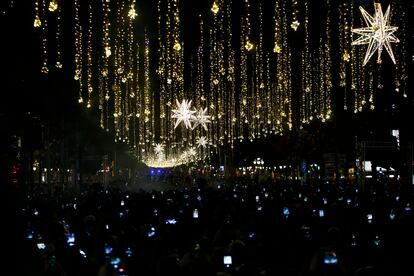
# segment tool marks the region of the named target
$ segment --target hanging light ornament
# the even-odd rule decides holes
[[[297,20],[293,21],[291,24],[291,28],[296,31],[300,24],[301,23]]]
[[[193,114],[197,112],[192,110],[191,109],[191,100],[189,101],[184,99],[181,103],[177,100],[176,101],[177,105],[177,109],[173,109],[172,112],[173,113],[171,117],[177,119],[174,128],[175,128],[182,122],[184,123],[185,127],[191,129],[191,122],[195,120],[196,118]]]
[[[38,28],[39,27],[41,26],[41,21],[38,15],[36,15],[34,22],[34,27]]]
[[[300,23],[297,18],[298,11],[297,6],[297,0],[292,0],[292,19],[291,28],[295,31],[297,30],[300,24]]]
[[[381,56],[384,46],[395,65],[396,61],[390,43],[398,43],[399,39],[393,33],[397,31],[398,27],[393,26],[389,26],[390,20],[390,6],[388,6],[385,16],[382,11],[381,4],[377,3],[374,3],[375,13],[373,17],[369,14],[360,6],[360,10],[367,26],[367,27],[352,29],[352,32],[361,35],[358,39],[352,42],[352,45],[361,45],[368,44],[368,48],[366,52],[363,64],[365,66],[368,61],[377,50],[378,54],[377,62],[379,65],[382,61]]]
[[[130,9],[128,13],[128,15],[131,19],[135,19],[137,15],[135,8],[135,4],[133,3],[131,3]]]
[[[201,108],[197,111],[193,111],[196,112],[194,123],[194,124],[192,127],[192,129],[196,128],[199,124],[200,125],[207,131],[207,123],[211,123],[210,118],[212,116],[207,115],[207,108],[203,109],[204,108]]]
[[[52,0],[49,4],[48,10],[51,12],[55,12],[58,8],[58,4],[56,0]]]
[[[156,144],[154,148],[154,152],[157,154],[159,154],[163,152],[164,150],[164,145],[160,144]]]
[[[112,52],[111,51],[111,47],[110,46],[106,46],[105,49],[105,55],[107,58],[111,56]]]
[[[249,51],[253,50],[254,46],[253,42],[252,44],[248,39],[245,45],[245,49],[248,51]]]
[[[212,7],[211,10],[214,14],[217,14],[219,10],[219,7],[216,2],[214,2]]]
[[[37,0],[35,3],[35,15],[34,24],[33,22],[34,27],[38,28],[42,25],[42,21],[40,20],[39,11],[40,0]]]
[[[202,137],[197,137],[196,139],[196,143],[198,147],[205,148],[208,144],[208,139],[204,136],[200,136]]]
[[[181,50],[181,44],[177,41],[176,41],[173,47],[173,49],[177,51],[177,52]]]
[[[274,49],[273,48],[274,53],[281,53],[281,47],[279,45],[275,44]]]

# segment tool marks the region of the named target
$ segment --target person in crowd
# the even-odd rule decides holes
[[[32,193],[19,203],[19,219],[21,242],[16,244],[20,260],[25,266],[16,268],[16,275],[90,275],[107,276],[146,275],[215,276],[296,275],[300,276],[329,275],[357,276],[364,275],[380,275],[386,272],[390,275],[414,275],[404,271],[410,271],[410,257],[401,252],[402,247],[409,250],[414,243],[413,187],[402,184],[398,187],[369,185],[364,191],[349,183],[310,185],[270,179],[260,183],[245,179],[213,185],[202,178],[184,179],[182,185],[167,190],[134,192],[114,187],[104,187],[98,183],[91,185],[88,189],[71,194],[66,190],[59,191],[59,198],[39,190]]]

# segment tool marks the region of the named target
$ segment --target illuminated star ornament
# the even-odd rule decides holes
[[[198,147],[206,148],[204,147],[206,147],[208,143],[208,139],[204,136],[200,136],[202,137],[198,137],[196,140],[196,143]]]
[[[390,6],[388,6],[385,16],[382,11],[381,5],[378,3],[374,3],[375,11],[374,18],[369,14],[361,7],[360,8],[363,17],[367,25],[367,27],[352,29],[352,32],[361,35],[358,39],[352,42],[352,45],[361,45],[368,44],[368,48],[364,60],[363,65],[365,66],[368,61],[378,49],[378,56],[377,63],[381,64],[381,56],[384,46],[391,58],[394,64],[396,63],[394,55],[390,43],[398,43],[399,39],[393,33],[397,31],[398,27],[393,26],[389,26],[390,16]]]
[[[203,109],[204,108],[200,108],[197,112],[196,110],[197,113],[195,117],[194,124],[192,128],[194,128],[193,129],[199,125],[201,125],[207,132],[207,126],[206,124],[211,122],[210,120],[210,116],[206,114],[207,112],[207,108]]]
[[[163,153],[164,147],[162,144],[156,144],[154,148],[154,153],[155,151],[156,155],[159,155]]]
[[[191,122],[196,120],[196,118],[193,114],[197,112],[192,110],[191,109],[191,100],[189,101],[184,99],[180,104],[178,100],[176,100],[177,105],[177,109],[172,109],[173,115],[170,117],[177,119],[174,128],[175,128],[182,122],[183,122],[186,128],[192,128],[191,126]]]

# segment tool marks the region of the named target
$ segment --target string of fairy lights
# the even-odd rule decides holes
[[[288,21],[286,13],[286,4],[282,1],[277,1],[276,3],[273,21],[275,22],[275,38],[273,51],[276,55],[276,84],[274,89],[276,93],[272,92],[272,104],[273,110],[271,110],[272,117],[268,117],[273,125],[270,133],[282,134],[286,128],[286,126],[291,130],[293,118],[292,113],[292,81],[291,58],[291,51],[289,46],[287,32],[288,34]]]
[[[354,30],[367,27],[354,1],[327,1],[321,8],[323,16],[315,23],[311,0],[272,1],[228,0],[214,0],[206,11],[198,16],[198,35],[190,35],[192,39],[199,39],[195,51],[188,49],[183,32],[183,2],[178,0],[156,0],[156,31],[144,24],[140,17],[145,11],[137,0],[112,1],[106,0],[100,2],[75,0],[67,7],[73,7],[73,11],[65,11],[60,0],[35,0],[33,26],[38,29],[41,42],[42,72],[46,74],[51,70],[50,61],[54,61],[54,69],[63,68],[63,24],[62,15],[73,14],[74,41],[73,45],[74,75],[79,95],[78,102],[87,108],[99,110],[99,125],[107,132],[114,132],[115,140],[129,144],[138,158],[154,166],[170,166],[203,159],[227,145],[233,148],[236,142],[251,141],[276,134],[282,135],[289,131],[302,128],[313,121],[326,122],[332,118],[334,110],[333,93],[343,96],[343,109],[354,113],[375,109],[375,91],[382,89],[383,65],[375,64],[374,59],[367,63],[367,48],[356,46]],[[386,29],[391,43],[397,42],[392,33],[397,29],[386,25],[398,26],[399,45],[395,48],[395,60],[394,90],[404,97],[408,97],[407,85],[408,31],[406,20],[408,16],[400,4],[395,4],[395,11],[388,16],[394,19],[390,22],[380,22]],[[53,37],[57,47],[51,60],[49,41]],[[378,5],[373,13],[371,7],[363,7],[377,20]],[[267,24],[272,23],[272,38],[268,39]],[[389,51],[388,45],[384,44],[379,47]],[[339,55],[332,45],[338,45]],[[338,78],[338,88],[333,82]],[[336,63],[339,70],[332,70]],[[375,27],[371,26],[371,30],[375,35]],[[300,47],[299,55],[294,51]],[[233,10],[238,5],[241,9]],[[151,34],[154,30],[156,38]]]

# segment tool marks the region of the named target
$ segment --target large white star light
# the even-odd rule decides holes
[[[203,109],[204,108],[200,108],[197,112],[195,118],[193,127],[192,127],[193,129],[199,125],[201,125],[207,132],[207,123],[210,123],[210,115],[207,115],[207,108]]]
[[[381,55],[384,47],[390,56],[395,65],[396,61],[390,43],[398,43],[399,39],[393,33],[397,31],[398,27],[393,26],[389,26],[390,20],[390,5],[387,9],[385,15],[384,15],[382,11],[381,4],[377,3],[374,3],[375,13],[373,17],[369,14],[360,6],[360,10],[367,26],[367,27],[352,29],[352,32],[361,35],[359,38],[352,42],[352,45],[361,45],[368,44],[367,52],[366,52],[363,64],[365,66],[368,61],[378,49],[378,56],[377,63],[381,63]]]
[[[191,109],[191,100],[189,101],[184,99],[180,104],[178,100],[176,100],[177,105],[177,109],[173,109],[172,111],[173,115],[170,117],[177,119],[174,128],[175,128],[182,122],[183,122],[186,128],[192,128],[191,123],[192,121],[196,120],[196,118],[193,114],[197,112],[192,110]]]
[[[162,154],[164,150],[164,145],[160,144],[156,144],[154,148],[154,151],[156,155]]]
[[[204,147],[206,147],[208,143],[208,139],[204,136],[200,136],[202,137],[197,137],[196,139],[196,143],[198,147],[206,148]]]
[[[158,160],[162,160],[165,159],[164,149],[164,145],[162,144],[156,144],[154,148],[154,151],[156,156]]]

